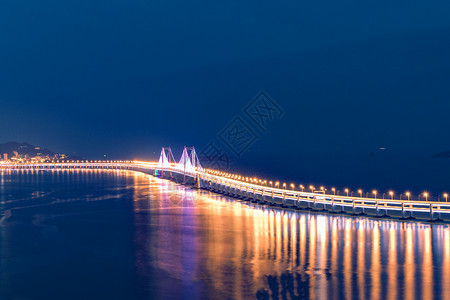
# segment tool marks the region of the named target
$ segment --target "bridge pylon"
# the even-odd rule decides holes
[[[156,169],[156,173],[158,169],[159,170],[163,171],[168,168],[175,167],[176,163],[172,152],[171,147],[162,147],[162,148],[159,160]]]
[[[184,182],[186,182],[186,173],[195,173],[198,171],[204,171],[203,167],[201,165],[194,147],[187,147],[185,146],[181,157],[177,165],[178,169],[183,171],[184,177]]]

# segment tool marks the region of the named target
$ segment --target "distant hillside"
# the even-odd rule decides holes
[[[15,156],[15,151],[19,155],[27,155],[30,157],[34,157],[39,155],[42,156],[53,156],[55,153],[47,149],[42,149],[36,146],[32,145],[28,143],[8,142],[4,144],[0,144],[0,153],[3,157],[4,152],[8,154],[8,157],[12,157]]]

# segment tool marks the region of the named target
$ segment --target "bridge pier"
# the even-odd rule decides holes
[[[311,210],[312,209],[311,204],[309,200],[310,200],[309,196],[307,196],[306,200],[305,198],[306,207],[303,209],[307,210]]]
[[[223,194],[229,196],[230,194],[230,185],[226,183],[225,182],[223,186],[224,192]]]
[[[271,206],[275,206],[275,199],[274,192],[272,189],[271,198],[270,196],[270,201],[269,205]]]
[[[200,173],[197,173],[196,180],[196,187],[197,189],[201,189],[201,182]]]
[[[237,197],[238,199],[242,199],[243,198],[242,193],[243,193],[243,189],[242,185],[239,185],[239,187],[237,193]]]
[[[376,200],[376,216],[375,214],[374,218],[384,218],[389,217],[387,213],[387,209],[388,208],[384,209],[384,214],[382,215],[380,215],[380,211],[382,210],[379,206],[379,200]]]
[[[300,194],[297,194],[297,200],[295,209],[299,210],[303,210],[301,206],[301,202],[302,203],[300,199]]]
[[[408,219],[406,217],[406,213],[403,201],[401,204],[401,216],[400,220],[404,220]]]
[[[282,203],[281,207],[286,208],[287,207],[286,202],[286,192],[283,192],[283,196]]]
[[[376,212],[376,216],[374,217],[378,218],[380,217],[379,214],[379,203],[377,199],[376,202],[376,207],[375,205]]]
[[[251,202],[253,203],[257,203],[258,201],[258,200],[255,193],[255,189],[253,186],[252,193],[252,198]]]
[[[429,208],[430,220],[429,218],[428,222],[438,222],[443,221],[440,217],[440,212],[436,219],[434,219],[434,214],[435,214],[434,210],[433,205],[434,204],[430,203]]]
[[[359,213],[357,213],[356,200],[354,199],[352,199],[352,215],[356,216],[365,215],[364,209],[365,208],[361,207],[361,212]]]
[[[276,206],[275,198],[276,198],[274,193],[272,190],[271,204],[270,202],[269,206]]]
[[[317,201],[316,196],[313,196],[312,210],[315,211],[316,209],[316,199]]]
[[[335,198],[333,197],[330,199],[332,200],[331,203],[331,211],[330,213],[334,214],[339,213],[335,211]]]

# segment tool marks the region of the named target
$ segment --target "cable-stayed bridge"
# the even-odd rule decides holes
[[[0,170],[48,170],[101,169],[131,170],[150,174],[167,179],[231,197],[263,205],[274,206],[289,209],[315,211],[340,214],[347,214],[357,216],[366,216],[376,218],[395,218],[403,220],[416,219],[434,222],[441,221],[450,221],[450,202],[405,200],[397,199],[391,193],[391,199],[378,199],[375,191],[372,197],[363,197],[361,191],[359,196],[345,195],[327,194],[325,189],[316,191],[312,187],[310,192],[304,190],[303,185],[299,191],[293,185],[279,184],[278,182],[264,181],[235,174],[226,173],[219,170],[212,170],[203,168],[199,160],[194,147],[184,147],[181,157],[177,162],[170,147],[163,147],[158,162],[132,161],[69,161],[49,163],[0,163]]]

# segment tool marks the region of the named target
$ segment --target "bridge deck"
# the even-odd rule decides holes
[[[207,171],[199,171],[192,169],[187,170],[175,165],[163,168],[158,168],[158,162],[128,161],[94,161],[92,162],[48,163],[26,164],[0,164],[0,170],[34,170],[75,169],[118,169],[131,170],[154,174],[157,169],[161,174],[175,173],[194,180],[197,187],[260,203],[298,209],[325,210],[331,212],[349,212],[355,214],[371,214],[375,216],[394,216],[404,219],[415,216],[435,221],[441,219],[450,220],[450,203],[444,202],[370,198],[335,195],[313,192],[298,191],[255,184],[223,176],[212,174]]]

